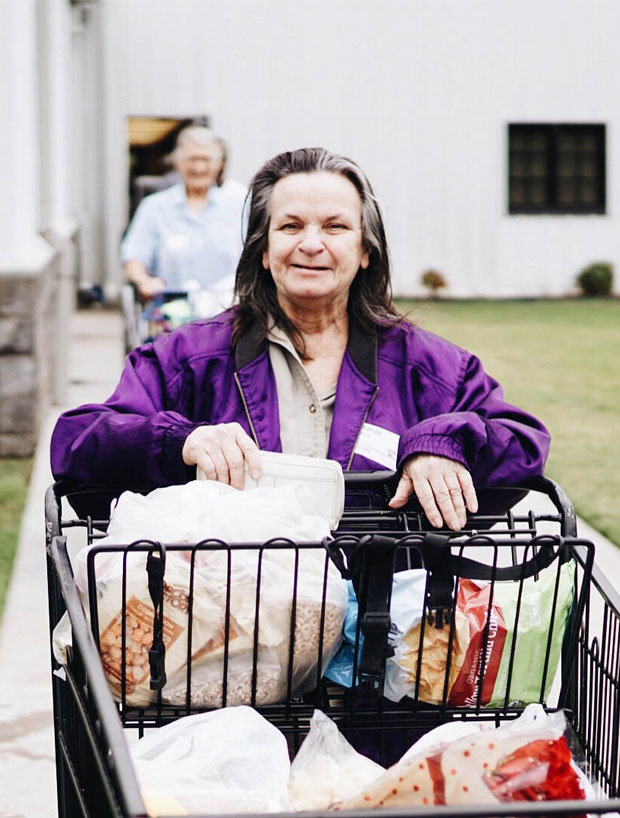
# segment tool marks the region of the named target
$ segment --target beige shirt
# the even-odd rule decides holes
[[[269,354],[276,381],[280,422],[280,434],[283,452],[287,453],[325,458],[327,455],[336,391],[335,383],[325,394],[318,395],[291,340],[280,327],[272,327],[268,334]]]

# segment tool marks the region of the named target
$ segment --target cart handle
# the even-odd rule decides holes
[[[549,498],[560,515],[560,534],[564,537],[577,537],[577,520],[574,506],[561,486],[552,479],[542,476],[537,476],[522,481],[516,485],[484,487],[477,489],[479,494],[490,496],[501,496],[502,493],[534,491]],[[345,489],[365,489],[377,490],[382,489],[384,494],[388,493],[393,496],[400,477],[399,472],[388,470],[371,470],[367,471],[344,471]],[[411,502],[416,502],[414,498]]]
[[[483,495],[499,497],[510,493],[535,491],[549,498],[560,515],[560,534],[565,537],[577,537],[577,523],[575,510],[570,500],[560,485],[549,478],[539,476],[522,481],[518,485],[483,488],[478,490],[479,495]],[[103,495],[107,497],[107,510],[109,510],[109,499],[122,493],[127,487],[92,484],[67,479],[63,479],[53,484],[46,496],[46,519],[51,526],[47,536],[60,535],[60,508],[61,498],[75,493],[83,495],[83,501],[88,494],[95,501]],[[380,470],[368,471],[344,471],[345,490],[359,490],[368,489],[380,492],[387,500],[393,496],[400,476],[396,471]],[[153,487],[143,489],[133,488],[133,491],[149,492]],[[76,508],[78,515],[83,516],[82,509]],[[99,519],[104,520],[106,516],[102,515]],[[414,497],[411,503],[417,502]]]

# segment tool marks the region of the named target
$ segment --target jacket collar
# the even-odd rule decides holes
[[[356,320],[350,316],[349,321],[349,336],[347,344],[347,351],[352,362],[361,375],[373,384],[377,384],[377,339],[376,335],[364,332]],[[260,356],[266,350],[267,342],[266,338],[261,338],[259,328],[254,324],[243,336],[238,342],[235,352],[235,364],[238,371],[242,369]]]

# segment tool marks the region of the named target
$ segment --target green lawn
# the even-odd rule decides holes
[[[532,412],[549,427],[553,441],[546,474],[561,483],[572,499],[579,515],[620,546],[620,301],[596,299],[557,301],[400,302],[398,306],[417,324],[449,339],[479,356],[488,372],[502,382],[507,400]]]
[[[21,517],[26,498],[32,462],[29,458],[5,458],[0,460],[0,617],[1,617],[11,572],[11,568],[16,548]]]

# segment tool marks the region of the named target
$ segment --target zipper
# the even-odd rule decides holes
[[[352,461],[355,454],[355,450],[364,424],[366,421],[369,414],[371,408],[374,402],[379,391],[379,386],[377,385],[368,405],[364,415],[354,443],[350,457],[346,467],[345,471],[349,471],[351,466]]]
[[[254,441],[260,450],[260,447],[254,425],[251,418],[248,407],[243,390],[238,377],[238,375],[235,371],[234,376],[241,398]]]

